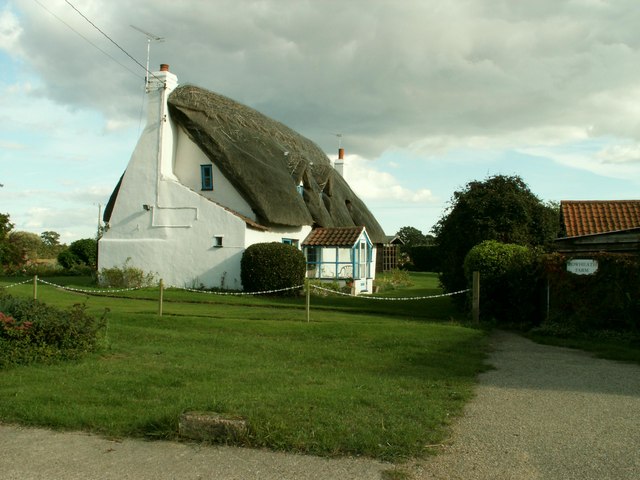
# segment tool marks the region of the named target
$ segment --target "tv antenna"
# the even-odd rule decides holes
[[[344,135],[341,133],[335,133],[335,135],[338,139],[338,148],[341,148],[342,136]]]
[[[145,87],[148,87],[149,77],[149,69],[150,47],[151,41],[158,42],[163,42],[165,37],[160,37],[133,25],[129,26],[143,34],[147,37],[147,49],[146,68],[145,83]]]

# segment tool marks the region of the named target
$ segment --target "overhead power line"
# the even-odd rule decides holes
[[[131,55],[122,47],[110,37],[94,23],[74,6],[69,0],[64,1],[70,6],[83,18],[119,49],[139,66],[147,72],[147,68]],[[152,73],[150,75],[162,82],[163,81]]]
[[[123,68],[125,69],[138,78],[140,78],[139,74],[138,74],[125,65],[123,64],[107,52],[94,43],[89,39],[85,36],[79,32],[57,15],[49,9],[38,0],[35,0],[37,4],[41,7],[51,15],[91,45]]]

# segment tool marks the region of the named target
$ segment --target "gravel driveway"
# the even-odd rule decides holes
[[[463,416],[453,427],[453,436],[438,456],[398,467],[416,480],[439,479],[510,479],[517,480],[538,479],[623,480],[640,479],[640,366],[600,360],[578,351],[538,345],[515,335],[499,332],[493,338],[495,350],[489,362],[496,368],[481,375],[475,398],[468,405]],[[382,479],[384,471],[392,469],[390,465],[365,459],[326,459],[227,447],[209,447],[183,443],[131,440],[115,441],[80,433],[62,433],[0,424],[0,478],[5,479],[247,479],[309,480],[314,479]]]
[[[413,466],[416,479],[515,479],[640,480],[640,366],[598,359],[576,350],[539,345],[513,334],[499,332],[493,338],[495,350],[490,360],[495,369],[481,375],[475,398],[466,408],[464,416],[455,424],[451,441],[442,454],[423,464]]]

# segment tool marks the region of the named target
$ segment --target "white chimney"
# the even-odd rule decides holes
[[[159,178],[166,179],[177,180],[173,172],[173,155],[175,140],[174,126],[169,117],[167,103],[167,99],[169,95],[178,85],[178,77],[169,71],[169,65],[165,64],[160,64],[160,70],[150,74],[147,90],[148,96],[147,130],[149,128],[158,132],[158,162]]]
[[[344,176],[344,148],[339,148],[338,155],[338,157],[334,163],[334,169],[342,176]]]

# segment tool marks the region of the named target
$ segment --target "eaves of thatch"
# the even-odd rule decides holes
[[[223,173],[250,205],[256,214],[258,223],[271,226],[293,226],[312,225],[322,227],[340,227],[365,226],[373,243],[384,243],[385,235],[379,224],[363,202],[355,195],[346,182],[332,167],[327,157],[317,145],[281,123],[269,118],[253,109],[220,95],[194,86],[187,85],[176,88],[169,96],[168,103],[172,120],[177,123]],[[301,181],[305,188],[302,196],[296,188]]]

